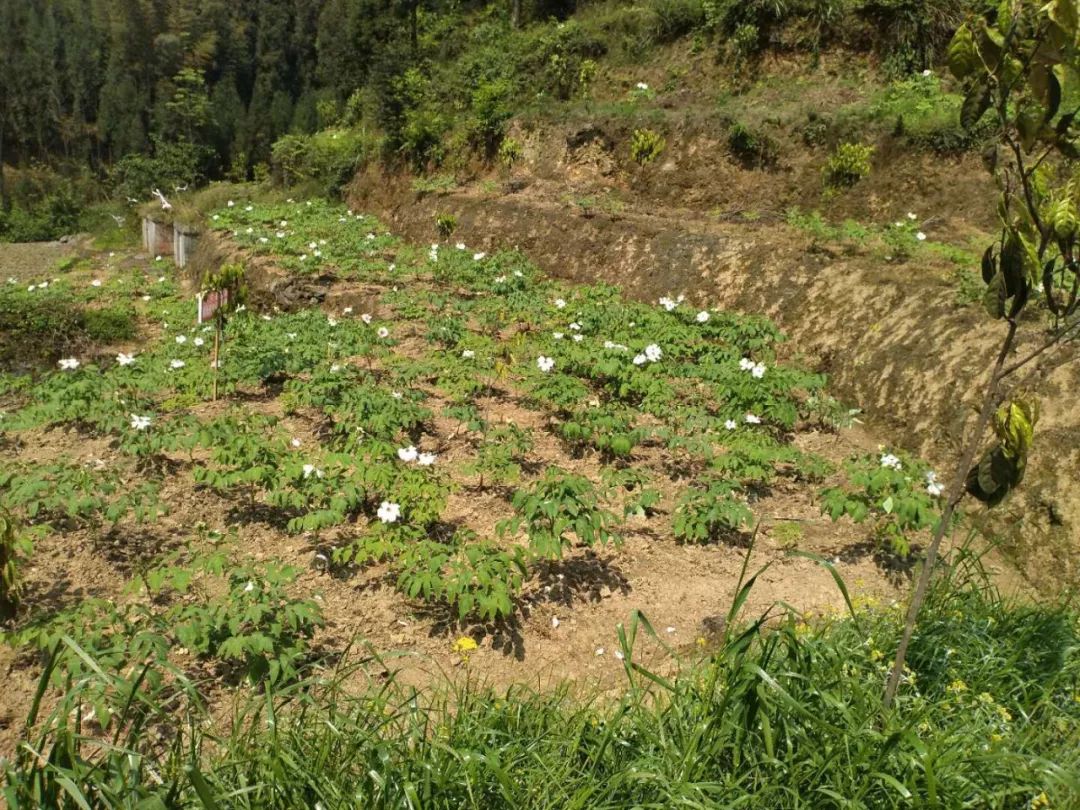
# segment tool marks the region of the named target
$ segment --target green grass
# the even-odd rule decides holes
[[[207,729],[194,684],[180,673],[96,670],[91,664],[48,716],[31,717],[30,742],[7,767],[4,794],[10,807],[371,808],[668,808],[672,807],[835,808],[1025,808],[1044,791],[1054,807],[1073,807],[1080,798],[1080,666],[1077,615],[1062,608],[1009,604],[990,588],[972,565],[957,581],[939,584],[931,596],[910,653],[910,668],[894,711],[883,716],[879,705],[888,656],[898,639],[899,610],[865,606],[851,616],[810,628],[782,610],[733,628],[711,654],[670,655],[677,673],[649,670],[634,662],[634,647],[656,637],[644,616],[619,629],[627,673],[620,696],[571,695],[568,686],[541,694],[520,686],[502,694],[467,683],[418,694],[391,677],[384,682],[368,674],[395,666],[354,651],[336,669],[316,672],[288,688],[242,698],[222,734]],[[77,712],[87,691],[105,684],[133,699],[114,720],[107,744]],[[52,660],[86,654],[69,642],[56,649]]]

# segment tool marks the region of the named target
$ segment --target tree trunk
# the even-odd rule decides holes
[[[0,122],[0,210],[6,213],[11,209],[11,201],[8,192],[4,170],[4,135],[2,122]]]
[[[521,25],[521,0],[511,0],[511,24],[513,29],[519,29]]]

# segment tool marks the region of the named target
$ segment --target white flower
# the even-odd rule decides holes
[[[203,346],[205,341],[201,337],[197,337],[193,339],[193,345],[199,347]]]
[[[617,650],[614,653],[614,657],[619,660],[624,660],[624,655],[621,651]]]
[[[152,420],[150,416],[140,416],[135,414],[131,414],[131,419],[130,424],[133,429],[140,431],[147,429],[150,425]]]
[[[465,243],[460,242],[456,244],[456,249],[462,251],[466,250],[466,246]]]
[[[417,463],[421,466],[430,466],[434,464],[437,458],[437,455],[433,453],[420,453],[417,458]]]
[[[751,371],[755,366],[754,361],[748,358],[743,357],[739,362],[740,369],[746,371]]]
[[[227,203],[227,207],[234,207],[235,204],[233,200],[229,200]]]
[[[348,306],[343,309],[342,313],[343,315],[347,315],[352,314],[353,310],[353,306]]]
[[[383,501],[377,511],[377,515],[382,523],[395,523],[400,517],[401,512],[399,504],[394,503],[387,501]]]
[[[696,316],[696,321],[699,323],[705,323],[709,320],[710,316],[707,311],[700,311]]]
[[[570,324],[568,328],[572,331],[581,331],[581,326],[578,322],[574,322]]]
[[[555,365],[555,361],[553,358],[541,355],[537,359],[536,363],[539,370],[546,373],[552,370]]]
[[[598,647],[597,649],[596,647],[594,654],[597,656],[603,656],[605,653],[605,649],[602,647]]]
[[[639,82],[636,84],[636,88],[643,91],[648,90],[648,84],[644,82]]]
[[[918,218],[916,214],[912,212],[908,212],[906,216],[909,220],[914,221]],[[896,224],[900,225],[903,223],[898,223]]]
[[[283,228],[287,227],[288,223],[286,220],[281,220],[279,223],[279,227]]]
[[[762,363],[756,363],[751,370],[751,373],[754,378],[761,379],[765,375],[766,371],[766,366]]]
[[[409,446],[407,447],[399,448],[397,451],[397,455],[400,460],[407,463],[410,463],[417,460],[418,452],[415,446]]]
[[[637,354],[633,359],[633,364],[639,366],[644,364],[649,361],[645,354]]]
[[[939,482],[934,471],[928,471],[926,474],[927,488],[926,486],[927,491],[932,497],[937,497],[944,493],[944,485]]]
[[[277,239],[282,239],[285,237],[285,233],[282,231],[277,231],[275,235]]]
[[[95,279],[91,281],[91,286],[94,287],[101,287],[103,282],[99,279]]]
[[[465,359],[473,359],[475,356],[475,350],[466,349],[462,351],[461,357]]]
[[[172,359],[169,366],[173,369],[179,369],[184,367],[185,365],[184,361],[177,359]]]
[[[898,471],[902,469],[902,464],[899,458],[893,454],[887,453],[880,456],[880,463],[882,467],[890,468]]]
[[[117,363],[122,366],[127,366],[132,364],[136,361],[134,355],[122,353],[119,353],[116,358]]]
[[[761,424],[761,418],[751,413],[746,413],[744,421],[748,424]]]
[[[666,311],[671,312],[678,306],[677,302],[669,297],[665,296],[659,299],[659,303]]]
[[[255,583],[249,580],[244,589],[244,592],[252,592],[255,588]]]
[[[312,464],[305,464],[303,467],[303,477],[306,479],[314,474],[318,478],[324,477],[324,471],[316,467]]]
[[[162,257],[161,255],[157,255],[156,257],[155,255],[155,262],[159,262],[162,261]]]
[[[552,617],[551,624],[552,628],[558,628],[560,624],[560,620],[556,617]]]
[[[388,271],[393,273],[396,269],[396,263],[392,263],[388,265]]]
[[[552,337],[556,340],[561,340],[565,337],[564,333],[560,332],[555,332]]]
[[[338,364],[332,364],[329,370],[333,373],[339,372],[341,370],[342,366]]]
[[[932,75],[932,71],[929,69],[925,69],[922,73],[923,78],[924,77],[928,77]]]
[[[147,302],[151,300],[151,296],[149,295],[143,295],[141,298],[142,301]]]
[[[479,261],[483,260],[486,256],[486,252],[477,252],[473,254],[473,261]]]
[[[377,331],[377,336],[383,339],[388,338],[390,333],[388,329],[384,327],[380,327]]]
[[[585,338],[580,334],[576,334],[572,336],[572,338],[574,342],[580,342]]]
[[[79,360],[73,357],[71,358],[62,359],[57,363],[62,370],[74,370],[78,368],[80,364]]]
[[[729,430],[729,431],[737,429],[737,423],[733,419],[728,419],[725,423],[725,429]]]
[[[672,626],[669,626],[665,628],[665,632],[669,634],[672,634],[676,632],[676,628]]]
[[[403,396],[402,392],[398,391],[393,391],[391,395],[395,399],[399,400],[403,398]]]
[[[182,344],[186,343],[187,339],[185,335],[179,335],[175,337],[175,342],[178,344]]]
[[[294,448],[298,448],[300,447],[302,443],[300,439],[298,438],[294,438],[291,440],[291,444]]]
[[[927,238],[926,234],[920,231],[916,235],[917,240],[920,241],[925,241]]]
[[[288,333],[286,333],[286,337],[290,340],[295,340],[297,337],[298,333],[292,332]]]
[[[163,283],[167,280],[165,276],[161,276],[157,278],[157,282],[159,283]]]
[[[247,205],[244,210],[247,212],[251,212],[253,210],[253,206],[251,205]]]
[[[336,327],[338,322],[337,320],[332,317],[328,317],[328,325],[331,327]]]
[[[660,360],[662,356],[662,349],[656,344],[651,344],[645,347],[644,353],[647,359],[651,362],[656,362]]]
[[[494,279],[494,282],[498,284],[502,284],[506,282],[507,278],[505,274],[499,276]]]
[[[562,309],[566,307],[566,300],[559,298],[554,301],[554,306],[558,309]]]

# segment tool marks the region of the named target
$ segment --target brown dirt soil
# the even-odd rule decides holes
[[[457,216],[456,236],[483,249],[518,248],[553,276],[585,282],[609,281],[638,299],[655,301],[661,295],[685,293],[693,304],[768,315],[782,327],[813,367],[828,373],[834,393],[865,412],[877,436],[922,455],[942,470],[954,464],[963,430],[970,425],[1004,331],[977,307],[957,305],[952,263],[926,249],[908,263],[888,262],[855,244],[834,250],[781,221],[783,208],[768,200],[821,201],[820,168],[794,176],[737,167],[714,142],[700,142],[701,134],[669,138],[664,164],[640,169],[605,144],[625,143],[624,133],[608,132],[600,120],[584,135],[577,125],[532,126],[523,160],[510,184],[480,179],[434,196],[415,193],[410,176],[387,175],[373,168],[359,175],[351,188],[350,204],[376,214],[409,239],[431,240],[437,213]],[[1080,412],[1071,401],[1080,381],[1080,364],[1056,364],[1076,356],[1070,346],[1040,367],[1030,384],[1043,401],[1035,448],[1023,487],[993,513],[975,515],[986,533],[1001,537],[1013,559],[1036,586],[1053,590],[1080,582]],[[914,210],[931,240],[958,245],[985,244],[995,196],[986,174],[975,157],[953,162],[911,155],[880,167],[868,180],[826,203],[832,211],[870,222],[891,222]],[[1042,337],[1041,314],[1028,314],[1018,352],[1038,346]],[[580,198],[617,199],[619,204],[581,209]],[[731,216],[716,216],[715,205]]]
[[[383,566],[373,566],[344,579],[322,573],[314,563],[316,551],[353,536],[351,525],[319,538],[289,535],[243,505],[195,486],[186,455],[171,459],[178,469],[167,477],[161,495],[170,512],[150,526],[123,525],[96,538],[84,530],[51,535],[39,542],[27,574],[26,604],[48,611],[71,607],[86,598],[137,599],[125,586],[145,561],[193,540],[193,527],[234,528],[236,556],[282,560],[303,570],[295,593],[317,596],[328,622],[314,642],[321,650],[338,651],[359,639],[392,658],[404,681],[422,686],[449,674],[502,686],[519,682],[547,688],[565,679],[614,688],[622,675],[615,627],[640,609],[669,645],[693,651],[730,605],[747,550],[738,544],[686,546],[675,543],[670,526],[680,462],[661,447],[647,445],[637,450],[634,462],[650,470],[663,498],[655,515],[627,521],[623,546],[595,550],[577,549],[561,561],[539,566],[527,585],[520,612],[511,622],[462,626],[444,611],[416,604],[394,589]],[[762,524],[749,569],[769,563],[745,608],[747,615],[760,614],[780,599],[813,616],[843,611],[843,601],[830,573],[816,562],[786,554],[791,535],[776,527],[794,524],[797,548],[831,559],[858,600],[890,603],[901,597],[911,572],[884,565],[856,527],[829,522],[813,500],[817,487],[781,479],[752,505]],[[475,438],[455,422],[438,416],[419,446],[436,451],[458,486],[444,517],[490,537],[496,522],[510,515],[509,489],[482,490],[460,469],[474,453]],[[535,429],[535,445],[523,485],[554,464],[597,480],[600,467],[595,455],[571,456],[551,432],[549,417],[505,395],[479,401],[485,418]],[[4,457],[11,462],[46,462],[62,458],[93,465],[115,465],[121,457],[106,439],[89,439],[65,430],[33,430],[5,448]],[[0,646],[0,672],[6,689],[0,700],[0,753],[13,749],[36,684],[40,664],[33,655]],[[837,462],[876,443],[859,427],[833,435],[805,429],[796,435],[797,446]],[[308,446],[317,442],[317,422],[303,413],[284,415],[277,399],[252,390],[241,398],[250,410],[283,417],[282,428]],[[371,286],[342,283],[331,287],[333,304],[378,294]],[[638,652],[642,661],[662,667],[671,665],[660,646],[644,638]],[[462,634],[474,637],[480,646],[465,663],[451,646]],[[222,402],[199,405],[196,414],[207,419],[227,406]],[[413,351],[406,325],[400,320],[400,351]],[[433,388],[427,405],[438,415],[444,402]],[[177,662],[207,674],[178,652]]]

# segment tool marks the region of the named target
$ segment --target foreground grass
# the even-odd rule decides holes
[[[6,769],[5,797],[10,807],[398,808],[628,808],[1075,807],[1080,800],[1080,626],[1070,610],[1007,603],[968,567],[961,581],[941,582],[928,605],[910,656],[910,669],[894,712],[883,717],[879,705],[888,654],[897,643],[899,613],[867,606],[843,620],[809,628],[793,614],[766,617],[728,632],[715,653],[680,662],[678,675],[668,679],[633,664],[635,636],[653,631],[640,615],[621,631],[627,684],[621,697],[572,698],[567,689],[542,695],[520,687],[503,694],[467,685],[420,694],[388,678],[356,692],[356,675],[375,662],[354,656],[335,671],[316,671],[290,687],[255,696],[239,708],[222,737],[210,732],[194,686],[181,676],[132,668],[125,677],[89,666],[48,718],[29,718],[35,730]],[[103,687],[135,698],[102,731],[80,714],[85,692]],[[70,643],[57,648],[54,659],[85,654]],[[734,616],[755,580],[751,577],[731,609]]]

